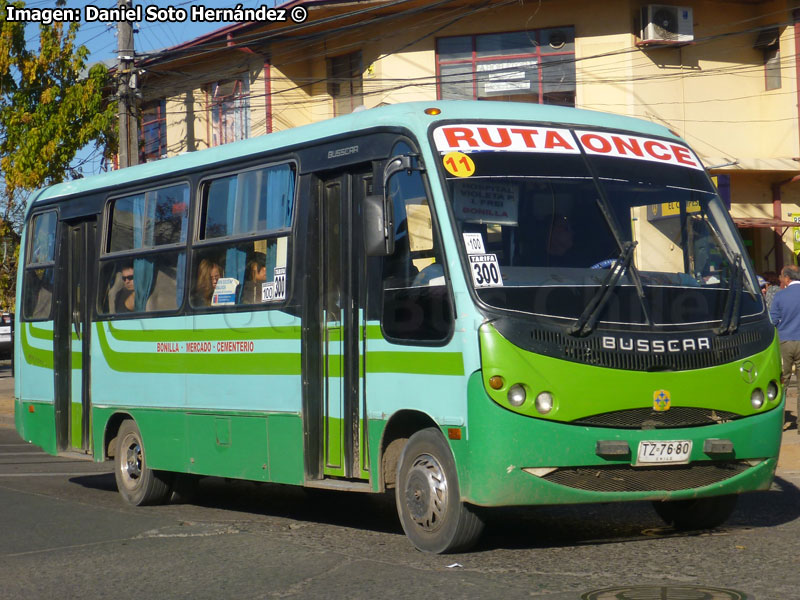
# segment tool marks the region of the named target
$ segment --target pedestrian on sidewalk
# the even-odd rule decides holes
[[[784,387],[788,385],[794,366],[800,377],[800,268],[794,264],[782,268],[780,275],[780,284],[782,289],[775,294],[770,310],[770,316],[778,331],[782,363],[782,376],[781,380]],[[800,417],[800,394],[798,394],[798,417]],[[797,431],[800,433],[800,422]]]
[[[778,274],[777,276],[774,271],[764,273],[763,277],[759,276],[758,278],[760,287],[768,310],[770,309],[772,302],[776,293],[781,289]]]

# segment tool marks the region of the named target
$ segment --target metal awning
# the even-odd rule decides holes
[[[773,218],[739,217],[733,217],[733,221],[736,226],[742,228],[779,228],[800,227],[800,223]]]

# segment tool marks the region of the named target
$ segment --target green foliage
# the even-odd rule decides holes
[[[3,176],[2,205],[0,209],[0,227],[6,227],[18,210],[16,199],[27,191],[64,180],[68,175],[77,176],[69,167],[78,150],[92,142],[105,149],[115,122],[115,106],[104,97],[108,82],[108,71],[103,65],[95,65],[86,73],[87,50],[85,46],[75,46],[75,40],[79,27],[78,23],[39,24],[39,46],[37,51],[27,48],[24,23],[10,22],[5,19],[7,5],[24,8],[24,1],[0,0],[0,81],[0,170]],[[4,280],[8,269],[3,267],[0,271],[0,305],[9,286]],[[56,5],[63,6],[64,0],[57,0]]]
[[[108,78],[107,68],[96,64],[86,74],[85,67],[88,51],[85,46],[76,47],[75,40],[79,23],[39,25],[39,52],[26,48],[23,23],[0,22],[0,156],[0,165],[5,181],[5,194],[8,202],[17,189],[33,189],[63,180],[69,172],[69,166],[78,150],[94,140],[103,145],[114,122],[115,105],[104,101],[104,91]],[[0,13],[4,14],[9,1],[0,0]],[[22,7],[25,3],[18,1],[13,5]]]
[[[15,304],[15,292],[16,274],[19,255],[19,237],[13,230],[9,221],[0,221],[0,256],[2,259],[2,264],[0,264],[0,311],[7,311],[14,312]]]

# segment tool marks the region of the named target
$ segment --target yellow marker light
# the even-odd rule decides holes
[[[461,440],[462,438],[462,434],[461,429],[455,428],[448,428],[448,438],[452,440]]]
[[[431,116],[436,116],[442,113],[440,109],[431,107],[424,110],[424,113]]]
[[[489,384],[492,389],[498,390],[502,389],[503,385],[504,385],[504,381],[502,377],[498,375],[495,375],[489,378]]]

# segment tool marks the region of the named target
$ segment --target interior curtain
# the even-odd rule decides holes
[[[155,211],[155,203],[154,198],[149,198],[150,194],[135,197],[133,203],[134,222],[133,233],[135,250],[152,247],[153,243]],[[152,259],[147,257],[134,258],[134,309],[138,312],[145,311],[147,302],[152,290],[154,275],[154,264]]]
[[[287,228],[291,225],[294,194],[294,175],[289,165],[283,165],[269,169],[266,192],[267,196],[267,229],[270,230]]]
[[[234,277],[239,281],[239,285],[237,289],[237,303],[241,302],[246,266],[246,251],[235,246],[228,248],[226,253],[225,270],[225,277]]]
[[[179,308],[183,301],[184,287],[186,276],[185,272],[186,262],[186,254],[182,251],[178,256],[177,263],[176,286],[176,303]],[[181,224],[180,241],[185,243],[188,233],[188,226],[189,194],[188,187],[184,187],[182,191],[183,195],[182,202],[185,207]]]

